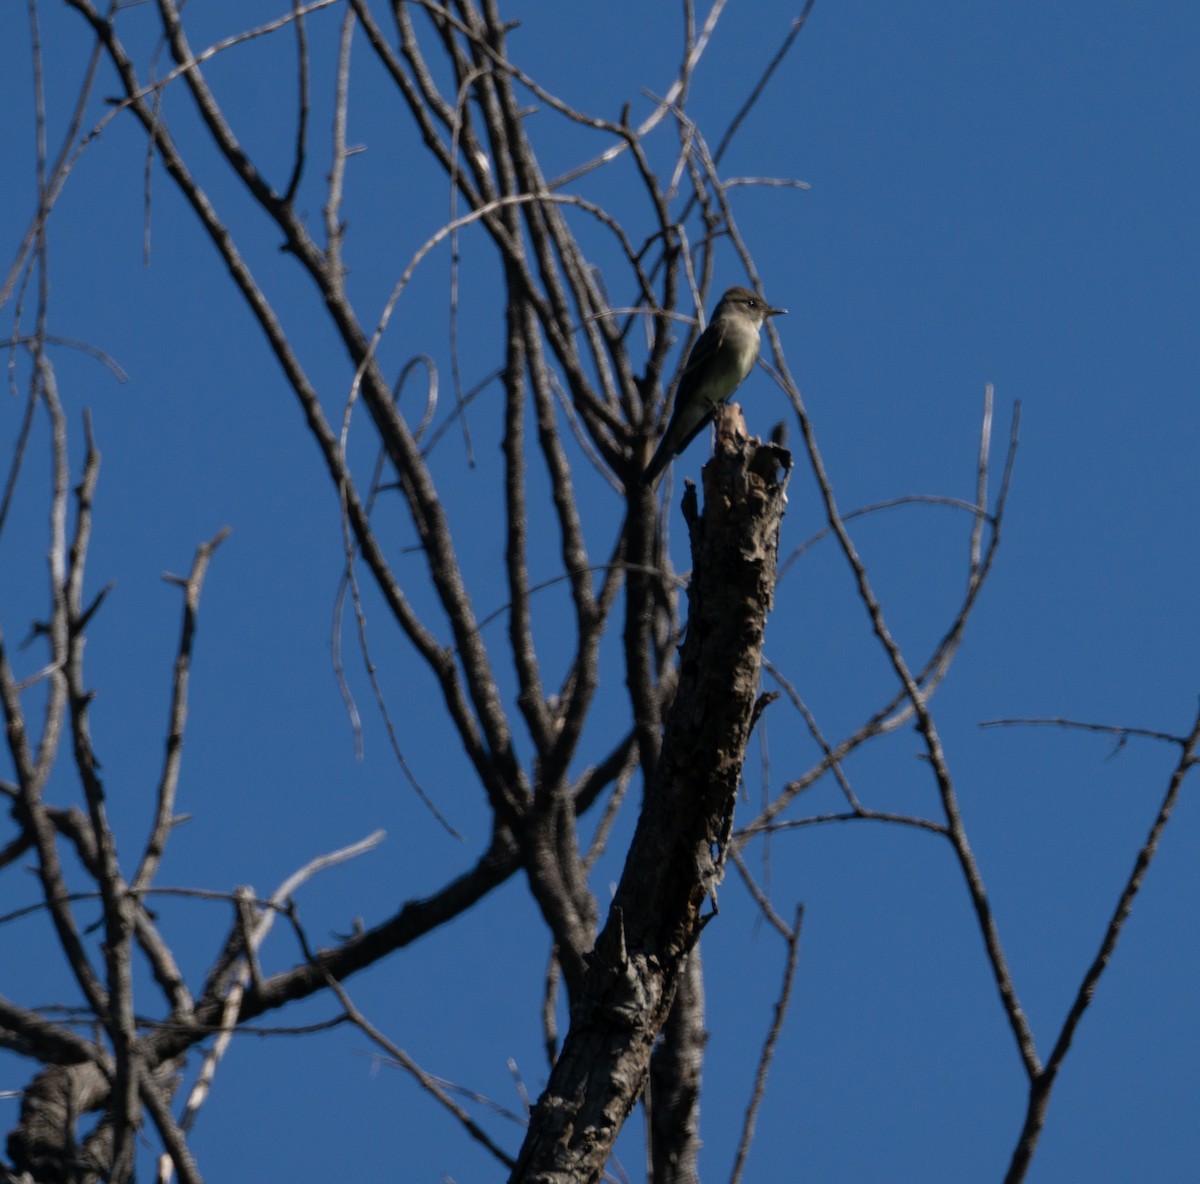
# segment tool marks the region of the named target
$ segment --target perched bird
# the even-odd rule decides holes
[[[746,287],[735,286],[724,293],[709,324],[694,345],[678,384],[674,408],[666,432],[641,478],[643,485],[653,486],[673,456],[682,452],[714,415],[718,405],[728,400],[749,374],[759,354],[761,327],[768,316],[784,314],[787,310],[771,307]]]

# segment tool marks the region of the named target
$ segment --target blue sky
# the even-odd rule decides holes
[[[934,710],[1022,1001],[1045,1056],[1166,788],[1173,750],[1051,730],[979,730],[995,716],[1060,716],[1185,733],[1200,691],[1195,520],[1200,501],[1200,218],[1200,8],[1190,3],[839,4],[820,1],[725,163],[725,174],[799,177],[810,190],[740,190],[735,207],[771,300],[791,310],[778,326],[843,510],[910,493],[971,497],[983,387],[995,383],[999,456],[1014,402],[1022,403],[1020,448],[999,562]],[[185,572],[196,544],[231,525],[205,587],[180,804],[194,819],[174,837],[162,882],[267,891],[314,855],[386,829],[382,848],[307,885],[299,906],[316,939],[382,918],[470,864],[488,834],[479,791],[442,724],[429,684],[368,599],[374,654],[408,761],[465,840],[451,840],[419,806],[397,770],[358,663],[351,676],[367,725],[360,763],[330,668],[329,632],[341,550],[337,505],[296,406],[213,252],[161,171],[152,179],[152,261],[143,267],[143,139],[119,118],[81,156],[51,227],[51,330],[103,348],[129,375],[125,384],[76,351],[54,355],[72,423],[90,407],[103,460],[88,585],[117,581],[88,643],[96,741],[124,851],[135,852],[150,818],[180,606],[162,571]],[[748,1166],[748,1180],[988,1180],[1001,1178],[1024,1114],[1024,1082],[949,847],[923,834],[862,825],[788,832],[771,842],[771,891],[781,911],[807,905],[797,985]],[[1200,1032],[1194,999],[1200,815],[1186,793],[1059,1081],[1030,1181],[1184,1180],[1195,1174]],[[378,1068],[361,1035],[341,1030],[305,1039],[239,1037],[196,1129],[195,1152],[208,1179],[495,1179],[500,1174],[399,1071]],[[457,924],[348,983],[358,1006],[428,1070],[518,1108],[509,1059],[534,1095],[545,1077],[537,1020],[547,940],[524,889],[512,882]],[[347,206],[351,292],[369,324],[413,252],[448,216],[446,191],[360,45],[350,137],[368,150],[350,163]],[[513,4],[512,57],[563,98],[611,118],[666,91],[679,54],[678,6]],[[765,646],[833,737],[854,729],[894,688],[843,560],[828,541],[807,552],[783,581]],[[702,1118],[704,1179],[726,1178],[783,961],[733,876],[704,940],[711,1041]],[[917,666],[947,623],[965,582],[968,520],[944,507],[912,507],[856,521],[851,528],[895,634]],[[248,252],[335,416],[349,375],[312,292],[197,136],[184,94],[168,94],[167,116]],[[480,464],[469,471],[453,431],[434,457],[481,616],[497,608],[496,403],[481,399],[471,421]],[[714,143],[798,10],[769,0],[730,5],[694,80],[689,110]],[[217,58],[210,75],[247,147],[281,179],[290,148],[287,35]],[[6,267],[34,205],[28,41],[13,34],[3,47],[0,217]],[[11,645],[44,610],[44,450],[0,542],[0,622]],[[860,797],[879,808],[931,813],[937,807],[916,734],[903,730],[847,763]],[[428,351],[447,374],[444,246],[423,264],[383,346],[389,368]],[[495,368],[501,338],[489,248],[465,236],[462,365],[469,386]],[[70,997],[36,919],[0,926],[0,992],[29,1004]],[[41,11],[55,148],[88,50],[80,19],[49,3]],[[228,922],[220,906],[164,901],[161,916],[189,971],[201,974]],[[814,757],[798,718],[779,702],[764,719],[773,790]],[[197,49],[281,8],[216,1],[187,8]],[[605,147],[541,112],[530,116],[549,174]],[[781,549],[788,553],[824,524],[803,460],[792,481]],[[789,408],[761,371],[742,390],[751,429],[763,435]],[[338,15],[313,17],[314,93],[327,95]],[[600,556],[620,507],[598,480],[586,509]],[[634,219],[619,167],[581,188]],[[0,881],[0,913],[32,899],[32,878],[11,867]],[[126,14],[143,69],[153,50],[151,11]],[[764,793],[758,744],[747,757],[745,817]],[[299,954],[281,928],[263,956],[268,970],[290,965]],[[304,188],[317,225],[326,158],[317,153]],[[323,999],[274,1018],[297,1025],[335,1013]],[[30,1067],[2,1056],[0,1089],[19,1089]],[[396,515],[390,546],[402,573],[412,532]],[[640,1153],[635,1121],[618,1150],[636,1180]],[[22,405],[10,396],[0,422],[7,457]],[[832,786],[803,799],[792,815],[836,806]],[[704,461],[700,441],[675,465],[676,485]],[[615,853],[594,883],[603,905],[621,864]],[[659,163],[676,147],[665,124],[650,147]],[[372,460],[365,428],[352,438],[362,473]],[[682,520],[672,511],[675,558],[686,568]],[[716,287],[744,278],[726,252]],[[17,1102],[0,1099],[0,1125],[11,1126]],[[547,635],[563,602],[545,597]],[[519,1132],[490,1122],[510,1148]],[[503,652],[503,620],[486,637]]]

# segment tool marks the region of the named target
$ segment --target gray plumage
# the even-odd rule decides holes
[[[666,432],[642,476],[642,484],[652,487],[671,459],[683,451],[714,416],[717,407],[732,396],[753,368],[760,348],[760,330],[767,317],[784,313],[784,309],[773,308],[747,288],[736,286],[724,293],[709,324],[694,345],[678,384],[674,408]]]

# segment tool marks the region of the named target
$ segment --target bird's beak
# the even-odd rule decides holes
[[[766,310],[765,315],[767,317],[779,315],[786,315],[788,310],[781,308],[777,308],[771,307]]]

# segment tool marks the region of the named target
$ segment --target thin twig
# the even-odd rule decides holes
[[[869,821],[908,826],[948,838],[948,829],[945,825],[922,817],[864,808],[856,810],[826,813],[802,818],[767,821],[757,820],[735,831],[735,837],[742,841],[756,834],[772,834],[824,824],[863,821]]]
[[[411,1074],[420,1086],[433,1097],[456,1118],[469,1135],[508,1168],[514,1167],[515,1160],[488,1136],[461,1106],[442,1089],[437,1079],[426,1072],[404,1051],[372,1024],[355,1005],[339,981],[327,972],[315,958],[293,909],[288,914],[306,957],[312,966],[321,971],[330,990],[335,994],[350,1020],[371,1040],[378,1045],[401,1067]]]
[[[328,190],[323,212],[326,236],[327,271],[329,283],[338,292],[343,291],[345,270],[342,259],[344,228],[341,217],[346,162],[349,152],[346,142],[346,132],[349,91],[351,51],[355,21],[354,9],[347,7],[341,26],[336,74],[333,128],[333,156],[328,177]],[[303,130],[307,114],[307,79],[302,82],[302,116],[298,138],[296,171],[284,201],[291,203],[298,182],[303,149]],[[298,32],[301,37],[302,61],[307,61],[307,51],[303,39],[303,23],[298,21]]]
[[[763,93],[774,72],[782,62],[811,13],[815,0],[807,0],[800,15],[793,19],[788,32],[780,46],[756,82],[747,99],[731,121],[721,138],[713,155],[714,162],[719,164],[742,123]]]
[[[673,108],[686,92],[688,80],[707,48],[728,0],[714,0],[700,32],[692,42],[680,73],[661,100],[657,102],[655,108],[636,129],[635,134],[639,139],[645,138]],[[608,149],[591,160],[572,169],[549,182],[550,188],[558,188],[607,163],[621,155],[627,145],[623,142]]]
[[[1197,751],[1200,741],[1200,716],[1199,712],[1189,733],[1182,741],[1182,751],[1146,839],[1136,856],[1133,867],[1120,895],[1095,957],[1084,974],[1053,1048],[1043,1068],[1031,1077],[1026,1117],[1005,1178],[1005,1184],[1019,1184],[1024,1179],[1041,1134],[1055,1081],[1081,1021],[1110,962],[1125,924],[1151,865],[1188,773],[1200,762]]]
[[[201,591],[209,563],[215,551],[231,531],[227,526],[197,549],[190,574],[185,581],[178,581],[185,589],[183,620],[174,668],[171,703],[163,769],[156,794],[157,806],[155,819],[137,872],[131,884],[132,891],[139,894],[149,886],[157,872],[174,819],[175,798],[182,758],[184,731],[188,710],[188,694],[193,644]]]
[[[1034,727],[1053,727],[1094,732],[1116,736],[1122,743],[1130,737],[1146,738],[1186,746],[1190,738],[1160,731],[1122,725],[1110,725],[1058,717],[1016,717],[981,721],[978,726],[982,728],[1025,726]]]
[[[776,1049],[792,994],[798,957],[804,907],[801,903],[796,909],[793,925],[786,932],[787,957],[782,988],[773,1009],[773,1020],[764,1043],[757,1070],[752,1094],[744,1116],[742,1132],[730,1178],[730,1184],[740,1184],[754,1133],[757,1115],[765,1092],[767,1075]]]
[[[284,202],[289,204],[293,202],[302,178],[307,152],[307,132],[310,109],[309,78],[310,68],[306,22],[303,7],[299,0],[293,0],[293,13],[297,42],[298,115],[293,170],[283,197]],[[343,22],[343,45],[347,37],[346,30],[353,26],[353,12],[348,10]]]
[[[181,1184],[204,1184],[193,1155],[186,1141],[186,1134],[172,1116],[166,1089],[158,1084],[144,1067],[139,1074],[139,1090],[142,1101],[150,1115],[166,1149],[165,1153],[158,1158],[158,1179],[161,1184],[169,1184],[173,1172],[177,1173]]]
[[[206,1054],[197,1078],[189,1094],[179,1126],[184,1135],[190,1132],[209,1093],[216,1070],[228,1047],[236,1026],[247,986],[251,980],[250,963],[270,931],[278,912],[287,910],[296,890],[309,879],[322,871],[372,850],[384,839],[384,832],[378,830],[359,842],[315,858],[292,874],[275,890],[248,937],[242,967],[226,993],[222,1006],[218,1035],[212,1047]]]
[[[939,495],[904,495],[854,509],[842,515],[843,521],[847,523],[861,517],[903,506],[916,505],[936,505],[962,510],[975,516],[978,523],[978,506],[963,499]],[[827,525],[796,546],[780,567],[780,581],[793,564],[806,552],[832,533],[832,528]]]
[[[990,383],[985,386],[984,409],[981,426],[977,476],[975,520],[971,534],[969,551],[970,557],[969,579],[973,581],[981,568],[981,547],[984,524],[988,519],[987,504],[989,469],[989,456],[994,398],[994,388]]]

